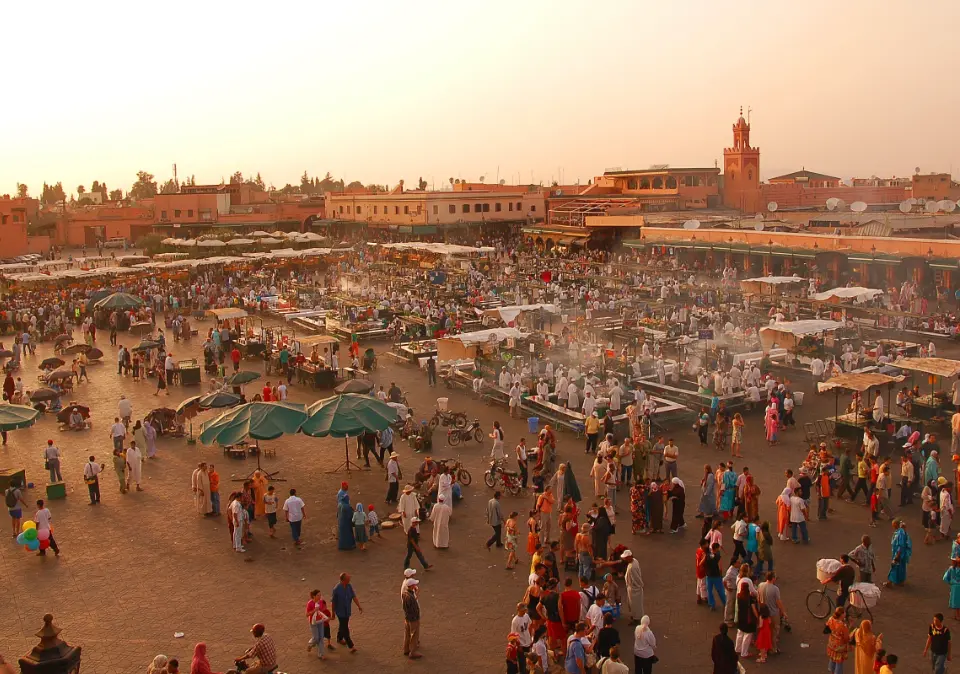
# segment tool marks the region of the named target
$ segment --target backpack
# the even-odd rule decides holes
[[[5,492],[5,502],[8,509],[12,509],[17,506],[18,500],[16,493],[16,489],[13,487],[9,487]]]

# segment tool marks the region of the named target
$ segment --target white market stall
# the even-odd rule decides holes
[[[854,287],[841,287],[814,294],[811,299],[818,302],[826,302],[838,304],[848,300],[857,303],[865,303],[884,293],[883,290],[856,286]]]
[[[741,290],[745,293],[752,293],[760,295],[770,295],[777,294],[787,291],[800,290],[799,284],[805,283],[805,279],[798,276],[769,276],[746,279],[740,281]]]
[[[518,340],[528,336],[515,328],[494,328],[490,329],[445,336],[437,341],[438,352],[437,356],[438,362],[456,361],[475,358],[485,347],[494,348],[501,342],[508,339]]]
[[[795,352],[800,341],[803,337],[831,332],[844,327],[843,323],[831,320],[812,319],[795,321],[774,323],[760,328],[759,333],[761,344],[766,351],[776,346]]]

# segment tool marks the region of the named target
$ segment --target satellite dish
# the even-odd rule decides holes
[[[938,209],[938,202],[930,200],[924,204],[924,210],[929,213],[935,213]]]
[[[833,197],[826,200],[826,206],[828,210],[832,211],[837,208],[840,201],[837,197]]]
[[[851,211],[861,213],[867,210],[867,204],[861,201],[857,201],[852,203],[850,207]]]
[[[938,210],[945,212],[949,212],[948,210],[952,205],[955,209],[955,203],[949,200],[942,200],[937,202]]]
[[[914,203],[922,206],[926,204],[926,199],[922,197],[914,199]]]
[[[846,206],[846,202],[842,199],[838,199],[837,204],[837,210],[843,210]]]
[[[761,213],[757,213],[754,217],[755,220],[762,221],[765,219],[763,214]]]
[[[774,212],[777,210],[778,206],[777,202],[773,201],[772,201],[767,204],[767,208],[769,212]]]
[[[695,219],[684,221],[683,228],[689,230],[694,230],[698,229],[700,225],[699,221]]]
[[[912,209],[912,205],[908,201],[904,201],[899,204],[899,210],[905,214],[909,213]]]
[[[944,212],[949,213],[953,212],[957,207],[959,203],[948,200],[947,199],[943,208]]]
[[[911,197],[906,200],[911,206],[915,205],[918,203],[918,199],[916,198]]]
[[[754,229],[759,232],[764,230],[765,226],[763,221],[759,221],[755,223]]]

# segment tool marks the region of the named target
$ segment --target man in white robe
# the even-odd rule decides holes
[[[210,500],[210,487],[209,476],[206,463],[201,462],[196,470],[192,474],[191,484],[194,496],[195,504],[198,514],[206,516],[212,511]]]
[[[432,509],[429,518],[433,525],[432,539],[435,548],[449,548],[449,522],[452,511],[451,507],[447,503],[443,494],[439,494],[437,502]]]
[[[625,581],[627,597],[627,607],[631,617],[630,624],[633,625],[638,624],[644,613],[644,586],[639,562],[633,557],[633,553],[629,550],[625,550],[621,555],[621,559],[625,560],[627,564],[625,575]]]
[[[413,488],[410,484],[405,486],[398,502],[398,511],[401,515],[402,528],[406,534],[409,530],[413,518],[416,516],[419,509],[419,502],[416,496],[413,492]]]
[[[131,441],[131,444],[126,453],[127,475],[127,489],[129,490],[131,484],[136,484],[136,491],[144,491],[140,485],[142,464],[143,456],[135,441]]]
[[[448,469],[444,468],[439,476],[438,483],[438,498],[446,503],[451,509],[454,502],[452,488],[453,478]]]

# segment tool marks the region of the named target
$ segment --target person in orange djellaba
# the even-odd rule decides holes
[[[832,616],[826,622],[824,632],[829,635],[826,649],[828,657],[828,672],[835,674],[843,674],[843,665],[849,655],[849,649],[850,635],[846,620],[845,608],[841,606],[836,608]]]
[[[790,498],[792,494],[792,489],[787,486],[776,500],[777,512],[777,522],[778,536],[781,541],[787,540],[787,529],[789,528],[790,508]]]

